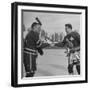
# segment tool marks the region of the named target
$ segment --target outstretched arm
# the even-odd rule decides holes
[[[47,47],[51,45],[47,43],[42,43],[41,47],[42,49]]]
[[[65,39],[61,42],[56,43],[55,46],[60,47],[64,47],[66,43],[66,37],[63,38]]]
[[[64,43],[62,42],[58,42],[60,43],[56,43],[55,46],[60,47],[64,47]]]

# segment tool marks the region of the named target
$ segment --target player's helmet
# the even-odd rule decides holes
[[[31,26],[32,29],[35,27],[33,26],[40,25],[39,23],[35,22],[33,22]]]

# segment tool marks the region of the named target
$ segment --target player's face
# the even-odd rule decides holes
[[[36,25],[34,28],[34,31],[40,33],[41,29],[41,26],[40,25]]]
[[[71,31],[71,29],[67,26],[65,26],[65,30],[68,35]]]

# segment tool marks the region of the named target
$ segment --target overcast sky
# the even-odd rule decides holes
[[[80,15],[78,14],[68,14],[54,13],[50,13],[38,12],[24,11],[23,14],[23,22],[27,30],[31,25],[32,23],[36,21],[35,18],[36,17],[38,17],[42,23],[43,24],[42,27],[45,31],[49,33],[60,32],[64,32],[65,34],[65,24],[67,23],[71,23],[73,27],[73,30],[78,30],[79,32],[80,26]]]

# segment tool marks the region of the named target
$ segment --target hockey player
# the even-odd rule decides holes
[[[74,70],[73,72],[73,66],[76,65],[76,69],[78,74],[80,74],[80,56],[79,58],[80,52],[80,37],[79,33],[75,32],[77,31],[72,31],[72,25],[70,24],[65,24],[65,30],[67,35],[65,36],[63,42],[62,42],[55,44],[55,46],[62,47],[64,47],[66,44],[67,48],[68,56],[67,54],[68,58],[68,62],[69,60],[68,65],[68,70],[69,74],[73,74]]]
[[[42,43],[41,42],[39,39],[39,33],[41,29],[41,25],[39,23],[35,22],[31,25],[31,32],[30,30],[26,37],[24,41],[24,64],[26,73],[26,77],[30,77],[34,76],[35,72],[37,68],[36,67],[36,59],[38,55],[39,52],[41,56],[42,54],[43,56],[43,52],[40,46],[41,46]]]

